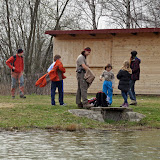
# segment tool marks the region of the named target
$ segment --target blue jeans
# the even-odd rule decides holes
[[[59,101],[60,105],[63,105],[64,104],[63,99],[63,80],[59,81],[52,81],[51,86],[51,104],[54,105],[55,105],[55,93],[57,86],[58,88],[59,97]]]
[[[104,81],[103,86],[103,91],[106,95],[107,97],[107,101],[110,103],[108,104],[112,104],[112,99],[113,93],[112,82],[110,81]]]
[[[130,97],[130,99],[136,101],[135,88],[135,81],[134,80],[130,80],[129,85],[130,85],[130,89],[129,89],[128,93]]]
[[[121,94],[124,100],[124,103],[128,103],[127,99],[128,97],[127,92],[121,91]]]
[[[24,82],[23,73],[18,73],[12,72],[11,77],[11,92],[12,96],[15,96],[16,83],[18,79],[19,86],[19,89],[20,95],[24,95]]]

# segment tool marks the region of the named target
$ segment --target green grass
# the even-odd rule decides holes
[[[0,96],[0,128],[7,130],[24,130],[36,128],[44,129],[63,130],[68,130],[73,131],[71,130],[92,129],[111,129],[111,130],[119,128],[125,129],[127,128],[140,127],[142,126],[148,128],[160,128],[160,97],[156,96],[137,96],[138,105],[132,107],[133,111],[141,113],[147,116],[139,122],[128,122],[124,121],[116,122],[111,121],[101,122],[94,121],[87,118],[79,117],[75,116],[68,112],[68,109],[77,109],[75,102],[75,95],[65,94],[64,99],[65,103],[67,103],[67,106],[61,106],[59,105],[54,106],[50,105],[50,96],[44,95],[27,95],[27,99],[20,99],[17,95],[14,100],[9,96]],[[123,101],[122,96],[114,95],[113,98],[113,107],[118,107]],[[56,94],[56,103],[58,104],[58,98]],[[93,95],[89,95],[88,98],[93,97]]]

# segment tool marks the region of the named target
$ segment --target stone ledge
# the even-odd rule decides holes
[[[96,120],[102,122],[104,122],[103,115],[102,116],[101,112],[94,111],[90,110],[82,109],[71,109],[73,110],[68,110],[69,112],[77,116],[82,117],[86,117],[90,119]]]
[[[123,111],[128,112],[129,111],[133,111],[133,109],[132,108],[122,107],[92,107],[91,110],[96,111],[100,111],[104,110],[108,111],[106,110],[110,111],[108,110],[113,111]]]
[[[106,120],[110,120],[117,121],[124,120],[138,122],[145,117],[146,117],[145,115],[135,112],[134,113],[132,108],[118,107],[92,107],[91,110],[81,109],[77,109],[67,110],[71,113],[77,116],[82,117],[86,117],[90,119],[96,120],[102,122],[104,122]]]

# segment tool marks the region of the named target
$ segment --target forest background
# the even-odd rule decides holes
[[[24,57],[25,67],[24,74],[27,81],[26,83],[27,93],[33,93],[48,94],[48,89],[43,91],[34,87],[30,87],[35,81],[39,77],[46,72],[47,69],[53,60],[53,49],[52,36],[45,35],[45,30],[77,30],[100,29],[145,28],[160,28],[160,0],[44,0],[2,0],[0,3],[0,94],[8,94],[10,89],[8,89],[10,80],[10,69],[6,66],[5,61],[11,56],[16,54],[18,48],[22,48],[24,51]]]

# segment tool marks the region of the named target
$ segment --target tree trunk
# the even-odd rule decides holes
[[[129,30],[130,26],[131,18],[130,5],[130,0],[126,0],[126,28],[128,28]]]
[[[8,3],[8,0],[5,0],[6,4],[7,16],[7,32],[9,44],[9,47],[10,55],[13,55],[12,49],[11,38],[11,33],[10,29],[11,31],[10,22],[10,15]]]

